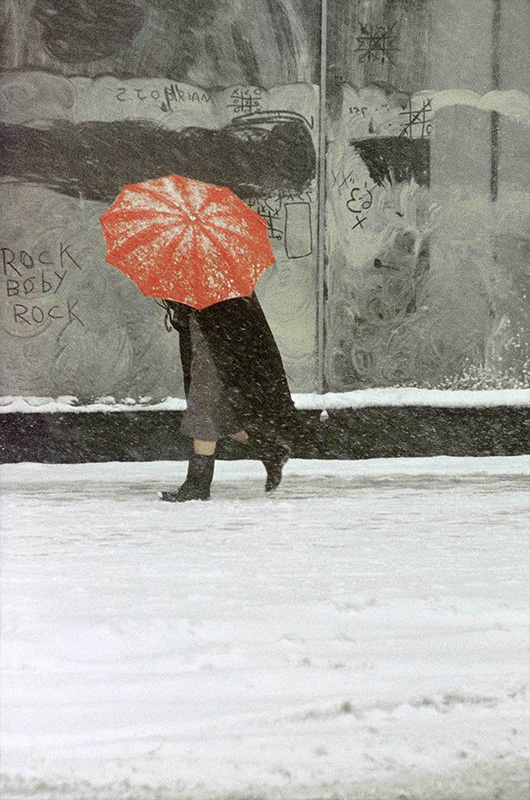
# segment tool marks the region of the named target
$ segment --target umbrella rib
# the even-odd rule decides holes
[[[113,247],[108,255],[113,258],[118,258],[122,255],[123,251],[131,250],[142,245],[144,240],[149,241],[164,232],[170,225],[174,225],[172,220],[165,223],[160,223],[148,226],[137,233],[129,236],[119,245]]]
[[[248,247],[249,240],[249,236],[252,236],[252,231],[250,234],[244,234],[240,231],[236,229],[231,229],[230,234],[236,237],[240,240],[242,244],[246,244]],[[212,227],[215,227],[215,222],[211,222]],[[264,221],[264,227],[266,227],[266,223]]]
[[[226,259],[226,265],[230,267],[230,262],[234,260],[233,254],[217,239],[212,237],[205,226],[201,226],[201,231],[211,243],[219,249],[224,255]]]
[[[168,259],[173,259],[178,252],[179,248],[186,244],[186,236],[190,231],[189,227],[183,234],[181,238],[179,239],[176,237],[166,243],[164,249],[164,256]],[[185,280],[182,276],[180,280]]]
[[[230,267],[230,263],[234,261],[234,257],[227,248],[216,239],[212,238],[209,234],[207,230],[203,228],[202,231],[206,237],[215,246],[225,255],[225,259],[224,270],[220,264],[219,267],[226,280],[227,279],[233,286],[234,284],[233,278],[230,275],[229,269]]]
[[[160,194],[156,191],[149,187],[144,186],[143,184],[141,192],[134,192],[134,194],[141,195],[146,195],[157,201],[162,202],[167,205],[171,205],[171,199],[167,195],[165,196]],[[174,206],[169,206],[176,211],[183,212],[180,206],[175,204]]]
[[[196,281],[184,269],[178,278],[178,282],[180,291],[184,289],[187,293],[186,301],[181,301],[193,305],[197,295],[197,288]],[[165,250],[165,255],[168,259],[172,260],[180,247],[182,246],[183,242],[174,240],[167,243]],[[169,287],[170,291],[168,293],[166,284],[165,290],[167,296],[171,299],[179,299],[176,297],[171,297],[173,287]],[[194,239],[196,232],[190,228],[186,233],[190,233]],[[163,277],[167,278],[167,274]]]
[[[136,218],[140,219],[145,218],[146,222],[150,216],[155,215],[167,216],[169,215],[174,216],[174,210],[160,210],[150,207],[138,207],[134,208],[124,209],[120,208],[110,209],[102,216],[103,223],[113,224],[115,225],[123,221],[132,221]],[[115,221],[111,218],[115,216],[118,217]]]
[[[266,221],[259,212],[252,208],[238,197],[232,193],[232,199],[238,212],[244,213],[249,223],[253,221],[266,227],[267,223]],[[223,198],[217,201],[218,202],[226,207],[226,200]],[[234,210],[229,210],[232,215]],[[200,207],[202,211],[204,206]]]

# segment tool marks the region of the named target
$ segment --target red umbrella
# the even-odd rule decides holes
[[[107,247],[106,260],[130,277],[146,296],[175,300],[200,310],[215,303],[232,298],[250,296],[260,275],[275,261],[268,238],[266,221],[228,189],[174,175],[126,186],[112,205],[100,218]]]

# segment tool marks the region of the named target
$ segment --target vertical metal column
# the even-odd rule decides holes
[[[491,116],[491,161],[490,184],[490,195],[492,201],[496,201],[498,196],[499,170],[499,153],[500,145],[499,126],[500,120],[498,112],[492,111]],[[500,38],[501,16],[501,0],[493,0],[492,39],[492,90],[499,90],[500,86]]]
[[[318,206],[317,255],[317,316],[316,320],[317,330],[316,388],[319,393],[323,393],[326,389],[324,361],[325,357],[325,311],[326,289],[325,236],[326,171],[326,91],[327,69],[327,18],[328,4],[327,0],[321,0],[320,66],[319,119],[318,166],[318,181],[317,202]]]

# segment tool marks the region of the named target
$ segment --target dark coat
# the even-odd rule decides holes
[[[290,449],[296,436],[297,420],[295,410],[278,348],[257,297],[253,293],[251,297],[232,299],[217,303],[199,311],[174,301],[164,301],[169,311],[170,322],[180,333],[180,350],[186,396],[190,390],[191,346],[188,320],[190,314],[195,315],[208,345],[224,389],[238,419],[254,441],[263,451]]]

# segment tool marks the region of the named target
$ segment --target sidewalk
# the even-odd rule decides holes
[[[437,458],[348,461],[289,461],[281,488],[271,497],[263,494],[264,469],[257,461],[219,462],[210,503],[164,504],[156,500],[156,490],[183,479],[186,463],[13,464],[2,467],[3,797],[10,800],[178,800],[395,800],[400,796],[418,800],[526,800],[528,621],[528,456],[505,458]]]

